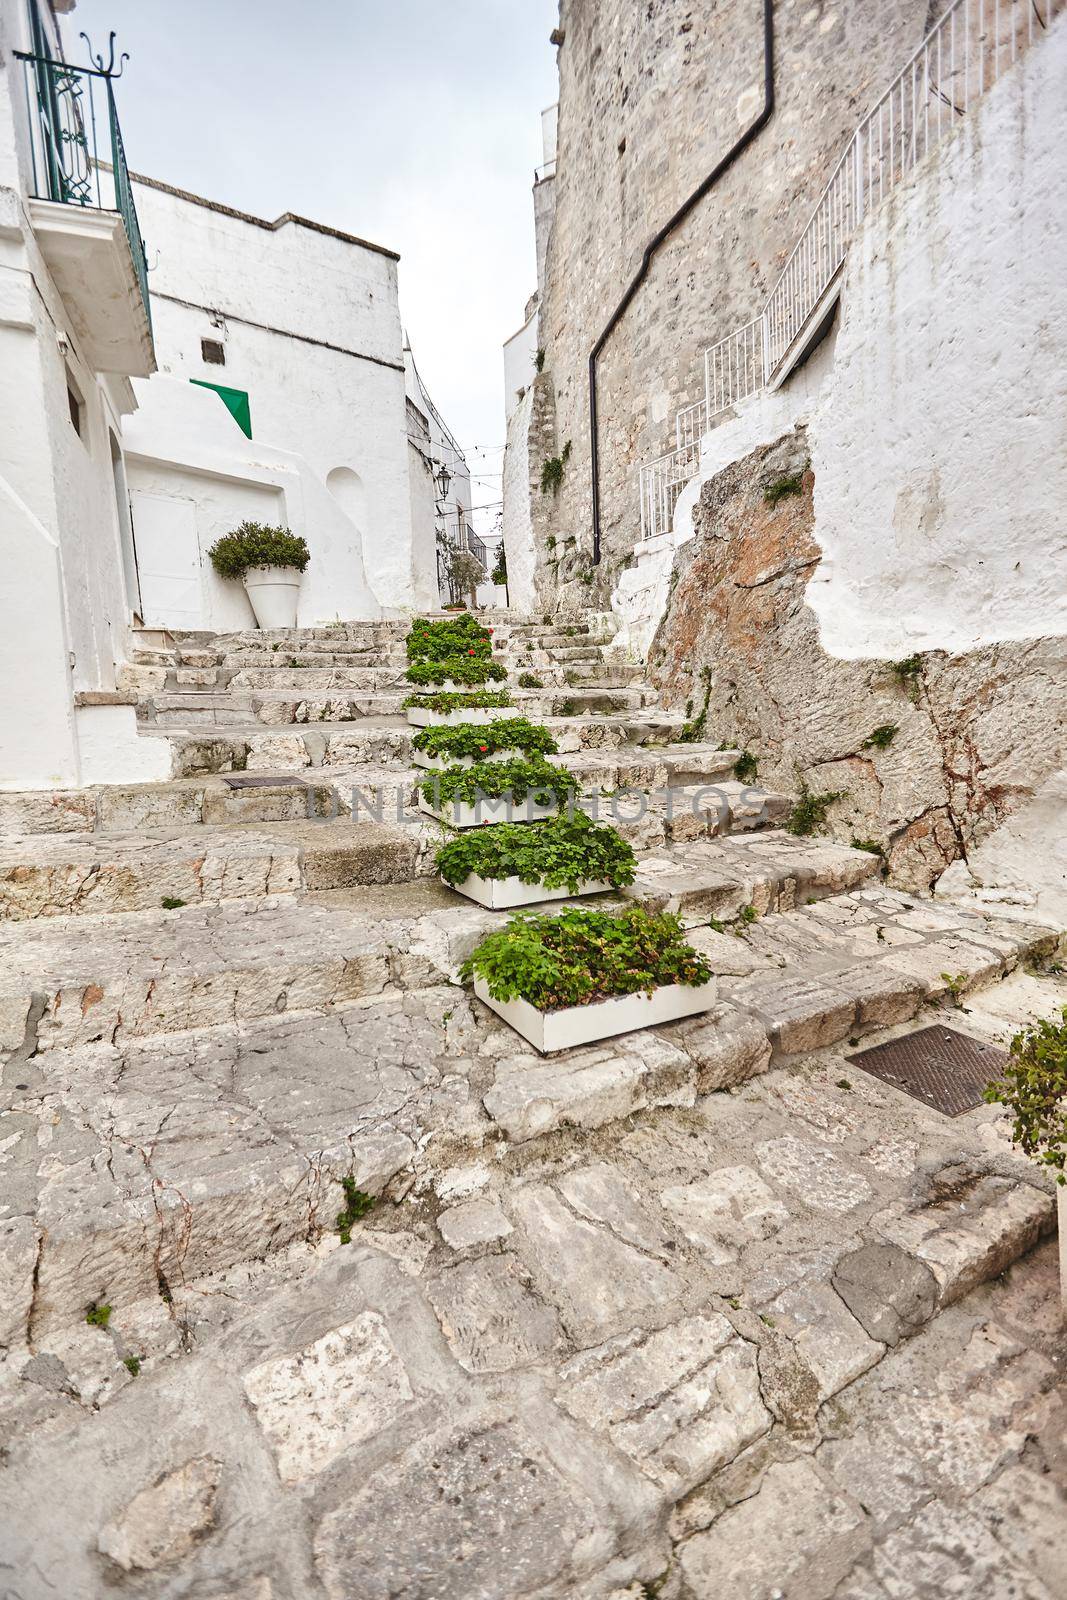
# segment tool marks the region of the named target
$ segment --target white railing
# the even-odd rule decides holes
[[[675,477],[681,467],[663,465],[683,456],[693,457],[693,473],[699,464],[699,435],[715,417],[768,386],[825,300],[844,261],[850,238],[866,212],[873,208],[941,141],[975,102],[1067,8],[1067,0],[955,0],[853,135],[758,317],[704,352],[705,399],[679,413],[675,426],[679,449],[641,469],[642,539],[668,530],[682,486]]]
[[[706,411],[709,418],[737,400],[744,398],[763,387],[765,362],[764,339],[764,318],[760,316],[706,351],[704,356],[705,372]]]
[[[698,447],[701,438],[707,427],[707,403],[703,399],[677,413],[675,426],[676,450],[683,450]]]
[[[694,443],[669,453],[642,467],[640,472],[641,536],[643,540],[668,531],[672,525],[675,505],[683,489],[691,481],[699,466],[699,437]]]

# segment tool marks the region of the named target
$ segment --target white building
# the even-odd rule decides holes
[[[108,78],[104,72],[64,68],[52,7],[23,0],[0,0],[0,452],[0,788],[67,786],[99,780],[117,769],[127,778],[164,776],[165,752],[137,738],[134,707],[115,692],[115,665],[126,657],[135,568],[120,445],[123,420],[136,406],[130,378],[146,378],[156,367],[142,245]],[[109,166],[96,164],[96,139]]]
[[[301,585],[298,623],[310,625],[434,608],[440,601],[438,550],[451,522],[469,515],[470,487],[462,452],[426,394],[405,345],[398,305],[396,253],[289,213],[270,223],[128,171],[118,127],[112,76],[103,61],[94,69],[66,66],[54,12],[71,12],[75,0],[0,0],[0,381],[0,509],[5,557],[0,584],[0,664],[9,705],[0,719],[0,787],[66,786],[94,781],[151,779],[163,752],[136,737],[134,705],[116,690],[116,667],[128,658],[134,628],[222,631],[254,625],[242,585],[218,579],[207,556],[213,540],[246,519],[289,526],[307,539],[312,557]],[[447,462],[450,483],[443,497],[436,473]]]
[[[434,405],[419,374],[409,343],[405,343],[406,388],[408,412],[413,514],[417,495],[430,503],[435,533],[436,593],[431,605],[444,604],[460,598],[449,579],[448,564],[452,551],[469,549],[469,539],[473,528],[470,472],[463,450]],[[419,503],[420,519],[426,514]]]

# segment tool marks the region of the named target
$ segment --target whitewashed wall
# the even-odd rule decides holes
[[[779,391],[758,395],[703,438],[700,477],[678,501],[673,535],[637,548],[637,565],[623,572],[613,605],[626,625],[620,642],[643,655],[663,614],[674,548],[692,536],[691,511],[701,483],[802,423],[808,424],[815,480],[815,532],[824,553],[807,591],[827,653],[843,658],[899,659],[927,649],[955,649],[1067,631],[1067,164],[1067,15],[995,85],[941,147],[867,217],[848,250],[836,331]]]
[[[913,181],[902,184],[864,226],[848,254],[842,317],[830,382],[813,416],[816,531],[824,556],[808,592],[826,648],[833,656],[901,658],[919,649],[970,649],[981,643],[1067,632],[1067,22],[1065,15],[985,97]]]
[[[368,588],[383,607],[401,609],[420,604],[434,578],[425,543],[413,540],[408,472],[403,343],[397,296],[397,259],[393,253],[291,217],[274,226],[142,180],[134,188],[147,246],[157,349],[161,372],[172,378],[204,380],[249,392],[253,440],[301,456],[323,485],[342,468],[360,483],[363,525],[358,527],[363,570],[355,569],[343,548],[322,546],[320,530],[311,524],[293,529],[307,536],[324,582],[302,588],[300,622],[376,613],[375,608],[349,611],[351,594]],[[226,365],[206,363],[200,351],[204,338],[223,344]],[[232,425],[220,400],[212,396],[220,439]],[[147,413],[152,379],[138,390]],[[150,454],[166,454],[166,440],[161,437]]]
[[[110,442],[134,401],[128,381],[99,374],[87,362],[30,226],[27,207],[31,178],[22,73],[9,52],[30,47],[24,0],[0,0],[0,550],[4,554],[0,593],[0,788],[74,785],[84,776],[72,695],[79,690],[111,690],[115,683],[115,664],[126,657],[131,604],[127,592]],[[72,422],[67,393],[68,371],[84,402],[80,436]]]

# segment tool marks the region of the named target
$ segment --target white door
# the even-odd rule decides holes
[[[196,509],[193,501],[132,489],[131,501],[144,626],[195,630],[203,627],[200,569],[200,551],[196,525]]]

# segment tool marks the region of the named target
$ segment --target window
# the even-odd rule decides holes
[[[69,368],[66,368],[66,390],[70,420],[77,434],[84,439],[85,435],[85,409],[83,397]]]
[[[225,365],[225,349],[221,342],[206,338],[201,338],[201,349],[202,359],[206,364]]]

